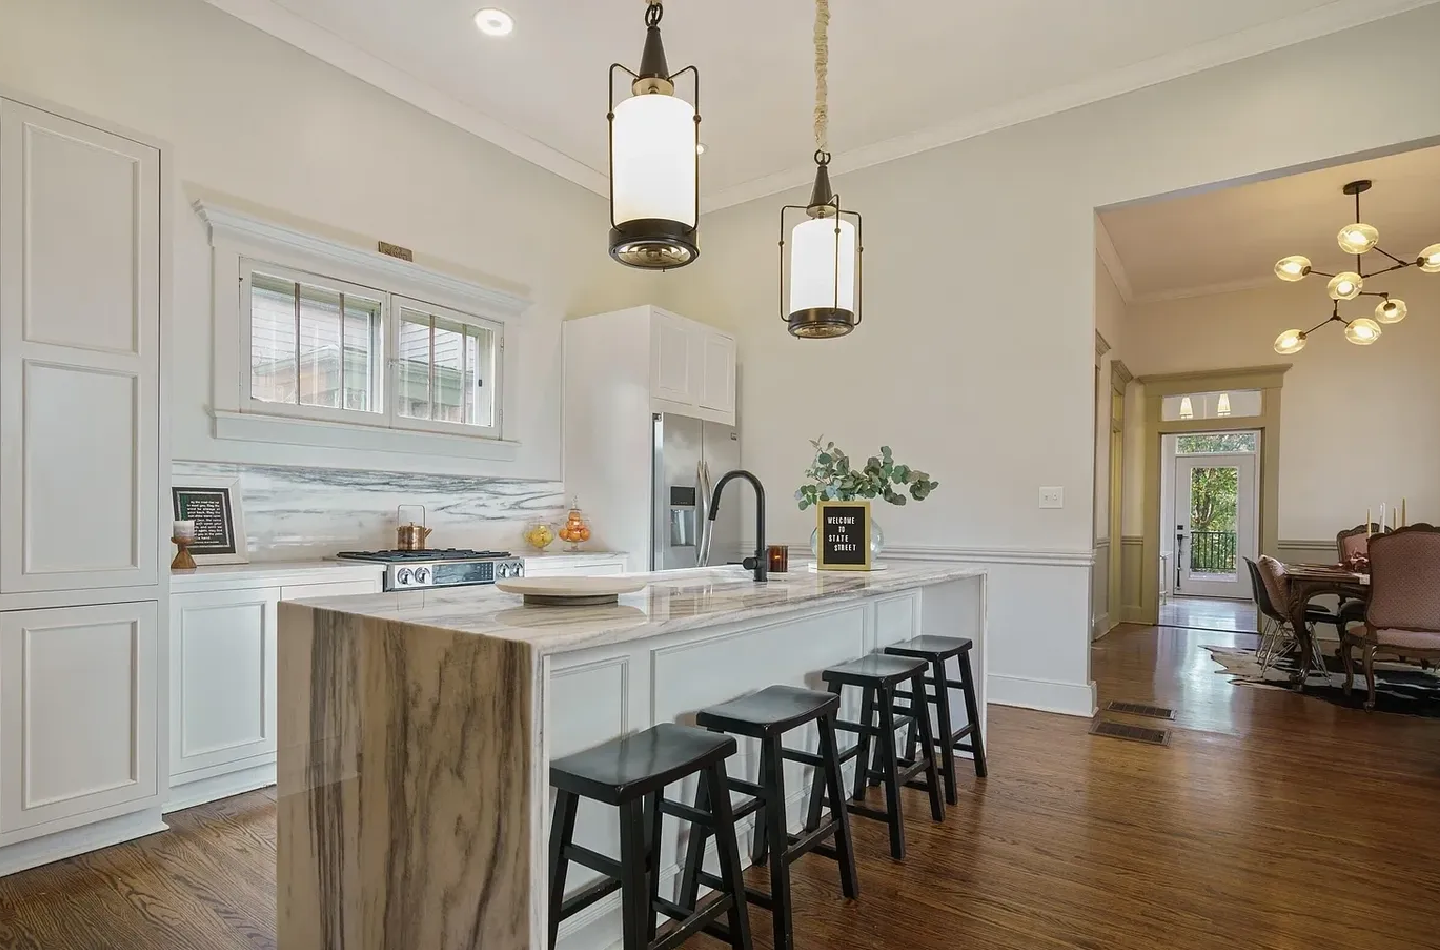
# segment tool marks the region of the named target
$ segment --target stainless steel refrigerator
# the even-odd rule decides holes
[[[668,413],[655,413],[652,418],[652,493],[651,564],[654,571],[724,564],[741,559],[743,508],[738,493],[726,499],[715,522],[708,521],[711,492],[716,481],[726,472],[740,467],[740,435],[735,427]]]

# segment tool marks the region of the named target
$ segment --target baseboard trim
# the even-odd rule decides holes
[[[0,850],[0,877],[156,833],[168,831],[168,827],[161,818],[159,809],[153,809],[118,816],[75,828],[13,844]]]
[[[171,787],[168,798],[162,807],[163,814],[193,807],[220,799],[275,785],[277,780],[277,766],[272,763],[192,781]]]
[[[1088,718],[1095,714],[1097,707],[1094,683],[1078,684],[1042,679],[997,674],[992,671],[987,676],[987,702],[992,705],[1012,706]]]
[[[1120,616],[1120,623],[1135,623],[1144,624],[1152,622],[1145,616],[1143,608],[1139,605],[1125,605],[1121,607]]]

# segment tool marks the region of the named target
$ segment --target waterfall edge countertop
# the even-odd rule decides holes
[[[744,568],[728,567],[628,575],[649,585],[644,591],[621,596],[617,605],[582,607],[525,607],[520,596],[486,586],[313,598],[296,601],[301,606],[524,643],[540,654],[561,653],[716,625],[750,621],[822,603],[826,606],[983,574],[983,569],[964,565],[929,562],[897,563],[880,572],[812,572],[804,565],[786,574],[771,574],[767,583],[756,583]]]

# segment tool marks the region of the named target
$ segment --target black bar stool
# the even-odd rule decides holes
[[[909,681],[913,695],[923,695],[924,660],[877,653],[826,669],[822,675],[831,693],[839,695],[845,685],[858,686],[862,691],[861,722],[836,721],[837,730],[858,733],[858,744],[840,755],[841,763],[857,757],[852,803],[847,806],[851,813],[888,823],[892,856],[899,861],[906,856],[900,788],[924,771],[934,821],[943,820],[944,810],[937,767],[929,751],[933,748],[929,715],[917,715],[913,698],[908,706],[896,707],[896,686]],[[915,723],[919,727],[925,755],[903,759],[897,753],[895,730]],[[886,809],[880,810],[859,803],[865,795],[868,780],[885,786]],[[872,764],[871,739],[877,740]]]
[[[858,897],[858,885],[835,729],[839,697],[830,693],[776,685],[723,704],[703,709],[696,714],[697,724],[713,730],[762,740],[759,784],[728,777],[728,788],[753,796],[733,809],[736,819],[757,812],[752,857],[756,866],[769,860],[770,893],[747,887],[747,899],[772,913],[775,950],[789,950],[793,946],[790,864],[811,850],[838,860],[842,891],[847,899]],[[783,763],[787,759],[814,767],[807,819],[803,834],[788,834]],[[682,901],[693,908],[700,884],[719,888],[724,882],[702,869],[707,831],[702,827],[690,835],[682,882]],[[819,748],[816,754],[783,747],[784,734],[813,721],[819,729]],[[822,822],[824,799],[829,797],[830,818]],[[824,843],[833,838],[833,847]]]
[[[737,749],[734,738],[691,727],[665,723],[551,762],[550,780],[557,793],[550,837],[549,947],[555,948],[560,921],[619,889],[622,893],[623,950],[671,950],[696,932],[704,931],[727,941],[734,950],[751,950],[742,872],[729,795],[719,791],[727,788],[724,760]],[[716,836],[721,868],[720,886],[697,907],[686,908],[659,897],[661,827],[664,813],[684,819]],[[620,861],[572,843],[579,798],[583,796],[620,808]],[[663,798],[664,787],[696,772],[700,777],[696,808]],[[568,899],[564,897],[567,868],[572,860],[605,876]],[[657,940],[656,913],[662,914],[679,923]],[[716,922],[722,914],[728,914],[729,927],[722,930]]]
[[[984,778],[988,773],[970,656],[973,645],[971,639],[936,636],[921,636],[916,638],[889,646],[884,651],[889,654],[923,659],[930,666],[930,674],[924,678],[924,683],[935,688],[923,693],[929,706],[935,707],[937,723],[931,733],[938,741],[945,784],[947,803],[957,805],[957,788],[954,752],[959,751],[972,753],[976,777]],[[950,687],[963,690],[967,719],[967,724],[959,730],[953,730],[948,694]],[[945,668],[946,662],[953,657],[958,658],[960,681],[949,680]],[[908,741],[908,754],[913,756],[917,736],[912,728]],[[898,691],[897,696],[908,699],[911,695],[909,691]]]

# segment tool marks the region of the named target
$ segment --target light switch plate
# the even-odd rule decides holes
[[[1063,508],[1063,487],[1041,487],[1039,490],[1039,507],[1042,509],[1058,509]]]

